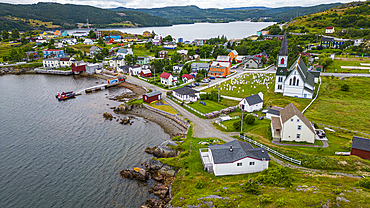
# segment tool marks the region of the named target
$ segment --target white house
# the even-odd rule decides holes
[[[60,67],[59,58],[46,58],[48,59],[43,59],[43,68],[46,69],[53,69],[58,68]]]
[[[326,29],[325,33],[327,34],[331,34],[335,32],[334,27],[326,27]]]
[[[160,35],[155,35],[155,36],[152,40],[152,44],[157,46],[161,45],[162,41],[162,36]]]
[[[301,98],[307,98],[312,99],[314,91],[314,75],[309,72],[304,62],[300,56],[289,69],[287,69],[288,55],[287,43],[286,38],[286,34],[284,34],[284,38],[279,53],[275,81],[275,86],[274,93],[283,93],[284,96],[296,97]]]
[[[165,42],[163,48],[168,49],[176,49],[177,48],[177,44],[173,42]]]
[[[91,74],[95,74],[97,70],[102,68],[102,66],[103,68],[102,63],[98,63],[92,64],[94,63],[89,63],[85,65],[85,67],[86,73]]]
[[[95,43],[90,39],[85,39],[83,43],[84,44],[88,45],[92,45]]]
[[[200,149],[200,153],[204,169],[210,173],[214,173],[216,177],[217,176],[230,175],[234,175],[259,172],[268,169],[269,161],[271,160],[266,150],[262,148],[254,148],[248,143],[242,141],[234,140],[233,141],[220,145],[216,145],[210,146],[206,149]]]
[[[75,60],[74,58],[60,58],[59,61],[60,67],[70,67]]]
[[[161,82],[163,85],[170,86],[175,86],[177,82],[177,77],[173,76],[169,73],[163,72],[160,76]]]
[[[258,68],[262,68],[263,65],[262,60],[261,58],[250,56],[249,56],[244,59],[244,68],[252,68],[256,69]]]
[[[117,56],[121,56],[124,57],[129,54],[133,55],[133,52],[131,48],[120,48],[117,52]]]
[[[363,39],[356,39],[354,42],[354,46],[359,46],[363,43]]]
[[[173,96],[178,99],[182,101],[186,101],[195,102],[198,100],[199,96],[199,91],[197,91],[188,87],[181,87],[183,88],[176,89],[172,91]]]
[[[173,72],[176,73],[180,73],[183,67],[183,64],[179,64],[181,65],[177,65],[173,66]]]
[[[75,38],[65,38],[61,39],[61,42],[64,44],[73,45],[77,44],[77,39]]]
[[[295,105],[291,103],[284,108],[285,109],[280,110],[280,116],[271,116],[271,127],[272,135],[273,139],[283,141],[292,141],[301,142],[314,143],[315,139],[315,132],[314,128],[307,118],[294,106]]]
[[[134,67],[130,67],[129,70],[129,75],[134,76],[139,76],[142,70],[142,67],[140,66],[132,66]]]
[[[84,37],[88,35],[88,33],[84,31],[76,31],[72,33],[72,36],[77,37]]]
[[[92,57],[92,58],[99,53],[102,49],[96,46],[92,46],[90,49],[90,57]]]
[[[182,78],[183,83],[188,83],[196,81],[195,80],[194,76],[188,74],[184,74],[183,73]]]
[[[118,67],[126,65],[126,63],[123,57],[121,56],[116,56],[118,57],[114,57],[110,60],[109,61],[109,65],[115,69]]]
[[[55,42],[54,45],[55,48],[62,48],[63,47],[63,43],[61,42]]]
[[[257,93],[259,94],[248,96],[250,97],[243,98],[239,103],[239,108],[244,111],[250,112],[257,111],[261,110],[263,107],[263,93],[261,92]]]

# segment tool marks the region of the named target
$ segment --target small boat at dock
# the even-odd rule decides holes
[[[70,92],[66,92],[58,93],[56,96],[56,97],[59,101],[63,100],[67,100],[68,99],[73,98],[75,97],[75,93],[72,91],[68,91]]]

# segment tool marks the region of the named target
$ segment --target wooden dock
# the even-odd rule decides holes
[[[120,83],[114,83],[112,84],[102,84],[86,88],[82,90],[75,92],[76,95],[80,95],[84,92],[87,93],[91,93],[95,91],[98,91],[103,90],[108,88],[113,87],[119,84]]]

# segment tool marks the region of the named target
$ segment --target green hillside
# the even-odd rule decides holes
[[[87,19],[92,26],[102,28],[112,26],[112,24],[121,24],[129,22],[133,25],[138,26],[164,26],[171,25],[170,21],[160,17],[156,17],[145,13],[134,11],[127,11],[119,13],[112,11],[89,6],[67,4],[49,3],[41,3],[26,5],[17,5],[0,3],[0,30],[10,30],[16,28],[19,30],[27,30],[35,28],[43,29],[48,27],[44,25],[33,26],[26,21],[37,20],[44,22],[52,22],[53,24],[65,29],[76,28],[76,23],[85,23]],[[24,20],[19,20],[20,18]]]
[[[326,11],[300,17],[292,21],[289,25],[288,30],[292,32],[307,32],[315,34],[325,34],[325,28],[329,26],[333,26],[336,32],[332,35],[334,36],[346,38],[358,38],[362,37],[369,38],[370,32],[369,28],[370,26],[370,2],[355,2],[341,5]]]
[[[247,9],[240,8],[240,10],[234,9],[202,9],[196,6],[179,6],[159,8],[147,9],[134,9],[121,7],[110,10],[115,11],[138,11],[165,18],[169,20],[174,24],[181,23],[193,23],[199,21],[205,21],[209,22],[216,21],[220,21],[225,22],[229,21],[242,20],[250,19],[257,20],[262,17],[271,17],[266,21],[279,21],[283,20],[288,21],[293,18],[297,16],[306,15],[311,13],[315,13],[321,11],[340,5],[340,3],[336,3],[332,4],[326,4],[318,5],[310,7],[291,7],[269,8],[261,8],[257,9],[251,8]]]

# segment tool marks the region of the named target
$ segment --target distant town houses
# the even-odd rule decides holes
[[[138,57],[137,60],[136,64],[142,66],[142,65],[146,65],[150,63],[150,57]]]
[[[36,60],[40,58],[40,54],[39,56],[38,52],[34,51],[28,51],[30,52],[25,52],[25,60],[30,61]]]
[[[119,48],[117,52],[117,56],[120,56],[125,57],[127,55],[133,55],[133,52],[131,48]]]
[[[188,61],[189,60],[188,51],[189,50],[177,50],[177,53],[181,54],[183,62],[184,61]]]
[[[94,45],[94,44],[93,40],[89,39],[85,39],[83,43],[83,44],[90,45]]]
[[[235,62],[238,56],[238,52],[236,50],[232,50],[228,55],[229,56],[231,61],[235,60]]]
[[[130,67],[129,71],[129,75],[132,76],[138,76],[140,75],[142,71],[142,67],[138,65]]]
[[[255,69],[264,67],[263,66],[263,63],[261,58],[256,57],[252,56],[245,56],[243,61],[244,63],[244,68],[246,69],[251,68]]]
[[[178,74],[179,73],[182,71],[183,65],[184,64],[180,64],[178,65],[174,65],[173,68],[173,72]]]
[[[63,44],[74,45],[78,43],[76,42],[78,42],[76,38],[64,38],[60,40]]]
[[[216,174],[214,176],[235,175],[242,174],[259,172],[268,169],[270,158],[266,150],[262,148],[253,148],[251,144],[242,141],[235,140],[221,145],[213,145],[206,148],[200,149],[200,154],[204,168],[207,172]]]
[[[61,58],[59,59],[60,65],[60,67],[70,67],[75,60],[74,58],[70,58],[64,57],[65,58]]]
[[[313,126],[309,121],[292,103],[291,103],[279,112],[280,116],[271,116],[271,128],[272,136],[274,140],[287,141],[314,143],[315,141],[315,130]]]
[[[125,42],[131,42],[138,41],[138,38],[134,36],[130,36],[128,37],[124,37],[121,39]]]
[[[191,74],[195,74],[195,75],[201,71],[204,70],[208,73],[210,69],[210,64],[208,63],[192,63],[191,66]]]
[[[328,27],[326,27],[325,33],[327,34],[331,34],[335,32],[335,31],[334,27],[330,26]]]
[[[110,60],[109,61],[109,66],[110,66],[114,69],[118,69],[116,68],[122,66],[126,65],[126,63],[123,56],[121,55],[116,56],[118,57],[114,57]]]
[[[92,57],[92,58],[99,53],[102,49],[97,46],[92,46],[90,49],[90,57]]]
[[[259,111],[262,109],[263,105],[263,94],[264,93],[260,92],[258,94],[243,98],[239,103],[239,108],[240,110],[248,112]]]
[[[152,40],[152,44],[158,46],[160,46],[162,43],[162,36],[160,35],[155,35],[155,36]]]
[[[194,76],[188,74],[184,74],[183,73],[182,78],[183,83],[190,83],[195,81],[195,80]]]
[[[194,45],[199,46],[203,46],[207,40],[208,39],[195,39],[193,42]]]
[[[143,77],[147,77],[145,78],[149,77],[152,77],[152,73],[150,69],[142,69],[141,73],[140,71],[140,76]]]
[[[54,57],[60,58],[65,56],[64,52],[63,50],[53,49],[46,49],[44,50],[43,51],[43,58]]]
[[[164,72],[160,75],[161,83],[162,84],[166,86],[175,86],[177,82],[177,78],[176,76],[172,76],[172,74],[165,72]]]
[[[88,33],[83,31],[76,31],[72,33],[71,36],[78,37],[84,37],[88,36]]]
[[[165,42],[163,46],[164,49],[176,49],[177,48],[177,44],[173,42]]]
[[[322,37],[324,38],[321,38],[320,46],[322,46],[324,48],[338,48],[345,43],[343,40],[337,40],[334,38],[328,38]]]
[[[143,101],[147,103],[151,103],[155,101],[161,100],[162,96],[162,93],[159,91],[155,91],[154,89],[154,91],[143,95]]]
[[[152,34],[150,34],[152,33],[148,31],[144,31],[142,35],[142,36],[150,38]]]
[[[168,58],[168,51],[164,50],[160,51],[158,53],[158,58],[164,58],[162,59],[167,58]]]
[[[197,101],[199,97],[199,91],[197,91],[191,88],[187,87],[181,87],[183,88],[176,89],[172,91],[172,95],[176,98],[182,101],[189,102],[197,102]]]
[[[43,59],[43,68],[46,69],[53,69],[60,68],[59,58],[45,58],[47,59]]]
[[[231,66],[230,57],[228,56],[218,56],[217,59],[217,61],[213,61],[211,64],[210,69],[208,75],[213,76],[225,76],[230,75],[230,70]]]

